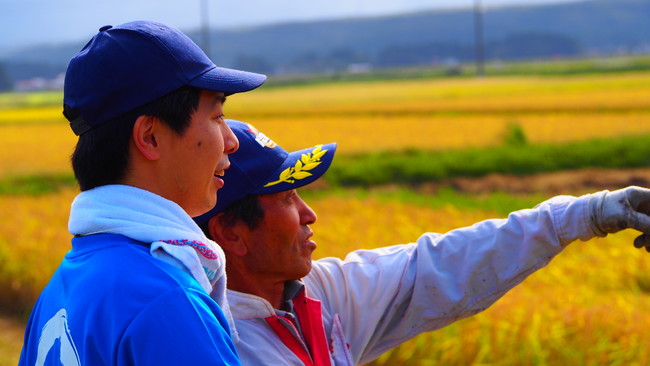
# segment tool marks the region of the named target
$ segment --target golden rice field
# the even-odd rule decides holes
[[[650,350],[646,349],[650,317],[646,310],[650,305],[650,254],[633,249],[633,232],[623,232],[604,239],[573,243],[547,267],[537,272],[483,313],[440,330],[422,335],[380,358],[373,365],[606,365],[644,365],[650,362]],[[372,193],[362,199],[343,195],[310,197],[310,203],[319,216],[313,227],[318,245],[315,257],[342,256],[352,250],[414,241],[424,231],[444,232],[457,227],[466,226],[483,219],[497,217],[495,213],[487,211],[462,211],[451,205],[438,209],[386,200]],[[24,289],[14,293],[14,302],[24,295],[33,295],[46,282],[48,275],[68,249],[69,237],[65,229],[68,204],[75,194],[72,189],[37,199],[0,197],[0,206],[17,208],[13,214],[2,212],[0,219],[1,250],[0,257],[13,266],[1,270],[16,279],[16,290]],[[14,360],[0,365],[15,365],[20,345],[14,338],[4,339],[0,337],[1,358]],[[2,289],[3,295],[13,290]],[[15,324],[9,330],[17,331]]]
[[[650,72],[599,76],[490,78],[343,83],[293,87],[268,88],[229,97],[225,109],[227,117],[250,122],[289,150],[337,140],[340,154],[412,148],[449,149],[499,145],[508,126],[515,123],[521,126],[530,142],[561,142],[612,136],[650,134]],[[650,338],[650,255],[632,248],[633,233],[625,232],[603,239],[573,243],[546,268],[539,271],[483,313],[437,331],[420,336],[378,359],[373,365],[650,365],[650,349],[646,347]],[[319,246],[315,256],[343,256],[352,250],[414,241],[424,231],[443,232],[498,215],[488,210],[461,210],[452,203],[440,209],[384,198],[379,191],[356,197],[351,190],[331,194],[310,196],[309,202],[318,214],[315,238]],[[69,247],[67,217],[76,189],[70,188],[36,197],[0,195],[0,309],[17,310],[31,304]],[[20,108],[0,101],[0,179],[32,174],[71,173],[68,160],[76,139],[62,118],[56,95],[49,94]],[[0,318],[0,366],[16,364],[20,345],[20,325],[13,319]]]
[[[340,151],[346,153],[374,150],[395,150],[409,148],[442,149],[495,145],[500,143],[506,126],[513,123],[521,125],[532,143],[543,142],[562,142],[599,137],[645,133],[650,132],[650,72],[624,75],[571,77],[567,78],[499,78],[402,81],[369,83],[329,84],[318,86],[263,90],[234,96],[227,104],[226,116],[251,122],[290,148],[298,148],[313,141],[337,141],[341,143]]]
[[[531,143],[572,141],[600,137],[646,134],[650,133],[650,72],[613,75],[533,78],[534,77],[397,81],[365,83],[337,83],[320,85],[261,89],[231,96],[225,106],[226,117],[251,122],[266,134],[292,150],[319,143],[335,141],[340,142],[339,153],[351,153],[378,150],[400,150],[410,148],[439,149],[492,146],[500,144],[507,126],[514,123],[521,126]],[[48,104],[53,99],[50,94],[41,107],[36,101],[28,108],[13,108],[0,104],[0,177],[41,172],[64,172],[69,170],[69,159],[75,139],[61,113],[61,107]]]

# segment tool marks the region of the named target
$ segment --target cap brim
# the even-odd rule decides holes
[[[332,163],[337,146],[337,143],[329,143],[289,153],[282,165],[268,177],[264,185],[251,192],[253,194],[266,194],[279,192],[298,188],[307,185],[320,178],[328,169]]]
[[[266,75],[238,70],[220,67],[215,67],[205,72],[189,82],[188,85],[208,90],[219,91],[229,94],[244,92],[257,88],[264,83],[266,79]]]

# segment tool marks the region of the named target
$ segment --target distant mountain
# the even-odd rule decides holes
[[[474,17],[472,9],[423,12],[396,16],[306,23],[285,24],[245,30],[215,33],[211,38],[212,58],[219,64],[236,67],[255,66],[254,61],[271,70],[299,71],[310,66],[321,69],[328,67],[335,68],[355,62],[366,62],[376,66],[391,66],[428,63],[448,59],[464,60],[473,59],[475,54]],[[485,50],[488,59],[507,59],[580,55],[584,54],[643,51],[650,51],[650,0],[594,0],[551,5],[489,9],[483,15]]]
[[[271,74],[339,70],[355,65],[365,67],[381,67],[471,61],[475,56],[475,33],[473,9],[459,10],[435,11],[392,16],[298,23],[290,23],[251,28],[214,31],[210,36],[211,58],[220,66],[240,68]],[[619,53],[650,53],[650,0],[585,0],[587,1],[534,6],[489,8],[482,14],[485,58],[504,60]],[[51,78],[64,71],[68,61],[83,45],[87,39],[75,44],[25,49],[3,58],[0,63],[5,65],[6,73],[15,80],[37,77]],[[202,39],[197,31],[187,33],[198,42]]]

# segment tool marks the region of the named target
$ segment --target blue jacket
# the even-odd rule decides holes
[[[72,238],[72,247],[35,304],[26,329],[24,343],[19,365],[62,365],[67,366],[86,365],[90,366],[109,365],[239,365],[236,350],[230,338],[230,329],[221,309],[189,274],[150,255],[148,245],[117,234],[101,234]]]

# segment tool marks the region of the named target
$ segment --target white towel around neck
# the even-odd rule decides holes
[[[152,256],[172,264],[189,273],[220,306],[229,322],[234,342],[238,341],[238,337],[227,301],[226,290],[225,257],[223,250],[213,241],[208,239],[188,214],[176,203],[143,189],[125,185],[106,185],[82,192],[75,199],[72,204],[68,227],[71,234],[81,236],[104,233],[119,234],[140,242],[151,243],[150,251]],[[190,241],[202,243],[216,255],[207,257],[191,246],[166,243],[163,241]]]

